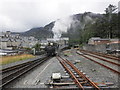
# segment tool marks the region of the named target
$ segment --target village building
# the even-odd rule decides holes
[[[93,37],[89,39],[88,44],[94,45],[105,44],[110,43],[110,39],[103,39],[99,37]]]
[[[31,36],[32,37],[25,37],[21,36],[18,34],[11,34],[11,32],[9,31],[5,31],[7,32],[0,32],[0,49],[16,49],[17,47],[17,49],[22,47],[23,48],[32,48],[37,42],[38,44],[38,40],[35,38]]]

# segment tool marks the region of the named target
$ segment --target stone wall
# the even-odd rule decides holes
[[[101,44],[99,45],[95,45],[94,48],[95,46],[95,51],[100,52],[106,53],[106,48],[107,50],[106,45],[107,44]]]
[[[83,46],[84,51],[85,50],[97,52],[107,53],[107,49],[114,50],[120,50],[120,44],[113,44],[107,45],[107,44],[93,45],[87,44]]]
[[[95,49],[95,45],[93,45],[87,44],[83,46],[84,51],[85,50],[92,51],[97,51]]]
[[[120,50],[120,43],[118,44],[117,44],[113,43],[115,44],[110,44],[110,48],[113,50]]]

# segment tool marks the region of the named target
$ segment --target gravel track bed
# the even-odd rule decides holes
[[[3,74],[2,72],[2,78],[6,77],[8,75],[13,73],[13,71],[10,71],[8,72]],[[19,69],[15,70],[14,71],[15,72]]]
[[[120,61],[112,59],[111,59],[104,57],[92,54],[88,53],[88,54],[99,57],[107,60],[110,61],[120,64]]]
[[[50,80],[51,76],[53,72],[60,72],[63,76],[66,75],[66,71],[65,73],[64,69],[56,58],[57,57],[54,57],[52,58],[46,62],[45,62],[41,65],[40,65],[36,68],[28,73],[24,75],[7,86],[7,87],[12,88],[47,88],[47,87],[44,83],[49,80]],[[75,49],[70,49],[71,55],[66,56],[65,57],[63,53],[60,54],[61,57],[62,55],[62,57],[67,59],[73,63],[79,70],[81,70],[88,75],[90,79],[94,82],[98,83],[107,82],[111,82],[115,84],[112,86],[110,86],[110,88],[114,88],[120,86],[119,82],[120,80],[119,75],[109,70],[98,64],[94,63],[94,62],[87,59],[77,54]],[[80,60],[80,62],[79,63],[75,63],[75,60]]]
[[[37,56],[33,58],[25,60],[15,62],[3,65],[2,64],[0,69],[2,69],[10,67],[24,63],[31,61],[33,61],[37,59],[39,59],[45,57],[45,55],[39,55],[41,56]],[[0,79],[1,79],[7,75],[13,72],[14,71],[10,71],[10,72],[4,74],[0,74]],[[16,69],[15,71],[17,71]]]
[[[76,53],[76,50],[72,49],[73,50],[70,50],[72,54],[72,55],[67,56],[69,57],[64,56],[64,58],[65,58],[74,63],[75,63],[75,60],[80,60],[80,63],[73,64],[78,68],[78,69],[83,71],[83,72],[87,74],[85,75],[88,75],[91,80],[98,83],[105,82],[110,82],[114,83],[114,85],[109,87],[111,88],[115,88],[119,86],[120,85],[119,82],[120,78],[119,78],[118,74],[115,73],[110,71],[110,70],[107,69],[98,64],[94,63],[94,62],[87,59],[81,56]]]
[[[91,56],[85,55],[86,56],[94,60],[107,66],[118,71],[118,66],[105,61],[103,61],[99,59],[95,58]]]

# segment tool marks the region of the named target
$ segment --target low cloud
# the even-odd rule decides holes
[[[88,0],[0,0],[0,29],[2,30],[6,30],[17,31],[17,32],[29,30],[30,28],[43,26],[51,22],[52,21],[74,14],[79,13],[84,13],[85,11],[89,11],[97,13],[103,13],[105,8],[111,3],[112,4],[117,5],[117,4],[119,0],[115,1],[113,0],[109,0],[109,2],[105,2],[104,0],[99,1],[101,2],[96,2],[96,0],[90,0],[88,3]]]

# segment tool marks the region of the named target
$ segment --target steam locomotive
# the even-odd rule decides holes
[[[57,53],[59,46],[57,43],[55,43],[51,42],[53,43],[47,43],[49,44],[45,47],[44,51],[45,49],[47,56],[55,56]]]

